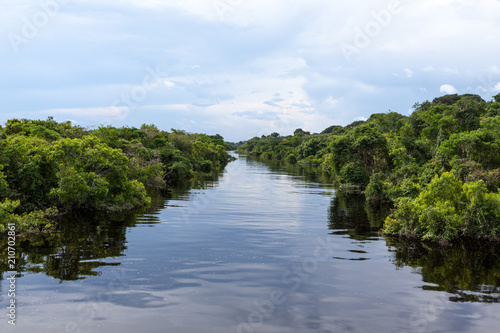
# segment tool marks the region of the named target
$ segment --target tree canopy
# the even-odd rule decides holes
[[[385,223],[384,231],[388,234],[439,241],[449,241],[465,237],[495,239],[500,239],[500,94],[494,96],[492,101],[486,102],[480,96],[471,94],[453,94],[416,104],[410,117],[393,112],[372,114],[368,120],[355,122],[344,127],[336,125],[327,128],[319,134],[310,134],[298,128],[291,136],[265,136],[249,140],[239,147],[239,151],[254,156],[271,159],[281,159],[289,162],[315,165],[321,168],[340,188],[364,193],[368,202],[390,202],[395,207]],[[453,192],[453,196],[448,196],[448,192]]]
[[[69,122],[57,123],[51,117],[46,120],[10,119],[0,131],[0,232],[9,223],[17,223],[17,231],[38,230],[52,226],[54,217],[76,211],[95,212],[121,212],[148,205],[150,201],[146,190],[163,190],[178,182],[189,179],[197,173],[216,172],[231,160],[231,156],[226,152],[224,139],[220,135],[190,134],[176,129],[169,132],[159,130],[155,125],[143,125],[139,128],[102,126],[94,130],[86,130]]]

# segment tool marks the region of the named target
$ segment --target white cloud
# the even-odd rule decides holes
[[[169,80],[164,80],[163,83],[167,88],[172,88],[176,86],[174,82]]]
[[[441,70],[443,70],[443,72],[450,74],[459,74],[459,71],[456,69],[445,67]]]
[[[336,106],[339,102],[339,100],[338,99],[334,99],[334,98],[330,96],[326,101],[328,103],[332,105],[332,106]]]
[[[413,76],[414,72],[411,70],[407,68],[404,69],[406,70],[404,70],[407,77],[410,78]]]
[[[441,84],[440,91],[441,93],[450,94],[455,94],[457,93],[457,89],[453,86],[449,84],[443,84],[442,86]]]
[[[500,82],[499,82],[495,85],[494,90],[496,91],[500,91]]]

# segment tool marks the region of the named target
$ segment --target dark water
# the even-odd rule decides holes
[[[169,199],[157,198],[147,211],[119,219],[71,220],[59,233],[25,238],[16,245],[19,254],[16,286],[17,326],[7,324],[8,291],[6,257],[4,251],[0,268],[3,272],[0,294],[0,332],[321,332],[500,332],[500,251],[491,246],[482,245],[435,248],[395,242],[376,235],[385,214],[383,208],[365,207],[363,198],[336,192],[332,187],[316,182],[320,178],[311,170],[270,165],[242,157],[229,165],[218,179],[198,183],[193,190],[176,190]],[[5,240],[0,240],[2,252],[6,247]]]

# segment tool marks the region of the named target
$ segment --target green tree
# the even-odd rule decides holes
[[[415,200],[404,198],[399,200],[395,209],[385,222],[384,230],[387,234],[394,235],[420,237],[425,240],[438,241],[442,240],[451,241],[464,236],[476,238],[487,238],[496,239],[500,234],[500,193],[489,193],[483,181],[464,183],[455,177],[453,173],[445,172],[440,177],[436,176]]]

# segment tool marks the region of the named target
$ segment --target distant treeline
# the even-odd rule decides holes
[[[311,134],[298,128],[291,136],[281,136],[277,133],[266,136],[252,138],[239,147],[239,152],[264,158],[285,160],[289,162],[316,165],[332,177],[334,182],[341,188],[363,192],[369,202],[391,202],[395,205],[391,214],[385,221],[384,230],[386,234],[437,241],[448,241],[467,238],[500,240],[500,94],[494,96],[493,101],[486,102],[480,96],[470,94],[460,95],[454,94],[415,104],[413,113],[407,117],[394,112],[373,114],[367,121],[358,121],[346,126],[332,126],[317,134]]]
[[[117,128],[109,126],[90,131],[67,122],[58,123],[50,117],[46,120],[13,119],[6,122],[5,127],[0,126],[0,232],[9,223],[15,223],[17,231],[36,230],[51,228],[54,217],[77,211],[88,212],[122,212],[150,204],[147,190],[163,190],[177,182],[190,179],[194,174],[215,172],[224,167],[232,158],[226,151],[226,144],[220,135],[190,134],[180,130],[162,131],[153,125],[142,125],[140,129],[127,127]]]

